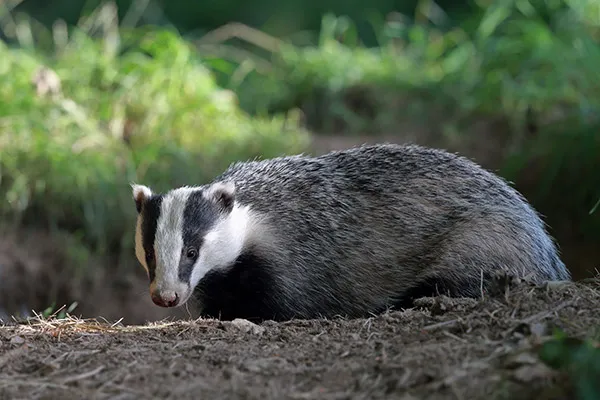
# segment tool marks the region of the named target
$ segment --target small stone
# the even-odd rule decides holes
[[[510,355],[504,363],[504,367],[510,369],[515,370],[523,366],[530,365],[535,365],[539,363],[539,359],[532,354],[528,352],[518,352],[520,353]]]
[[[266,329],[264,327],[260,326],[249,321],[245,319],[238,318],[231,321],[231,325],[241,331],[245,333],[251,333],[257,335],[262,335]]]
[[[549,330],[547,324],[543,322],[540,322],[536,323],[532,323],[530,327],[531,333],[538,338],[545,336],[549,334]]]
[[[21,344],[25,342],[25,339],[23,337],[19,336],[15,336],[11,338],[10,341],[11,344]]]
[[[542,364],[538,364],[534,365],[525,365],[519,368],[514,371],[514,378],[522,382],[526,383],[534,381],[551,377],[554,373],[554,371]]]
[[[549,291],[556,290],[560,290],[568,287],[572,285],[572,282],[568,281],[548,281],[543,284],[543,288],[544,287]]]
[[[524,352],[518,354],[513,358],[513,362],[517,365],[528,365],[537,364],[539,361],[535,356],[529,353]]]

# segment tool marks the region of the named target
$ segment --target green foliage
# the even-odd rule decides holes
[[[537,111],[542,118],[561,113],[568,117],[591,118],[600,106],[597,65],[600,60],[600,49],[598,45],[598,22],[588,17],[595,6],[592,2],[546,1],[503,1],[482,5],[482,12],[473,20],[448,28],[443,11],[433,7],[419,7],[420,13],[412,20],[406,16],[392,15],[385,20],[373,20],[380,47],[369,48],[360,44],[357,27],[346,17],[324,16],[318,43],[312,46],[300,47],[284,44],[271,61],[272,68],[267,74],[253,73],[244,82],[232,81],[244,107],[252,111],[280,109],[296,105],[309,110],[317,104],[325,108],[312,123],[319,128],[328,127],[327,119],[338,118],[346,121],[346,129],[374,132],[391,130],[400,118],[422,118],[424,108],[437,104],[449,107],[446,122],[452,123],[475,114],[508,116],[517,127],[523,124],[529,110]],[[370,87],[381,100],[376,102],[377,115],[370,121],[363,121],[347,104],[347,90],[354,87]],[[411,108],[398,107],[397,98],[410,98]]]
[[[374,37],[367,24],[371,9],[383,13],[394,11],[411,12],[418,0],[372,0],[367,5],[359,1],[335,0],[289,0],[282,2],[275,0],[259,0],[251,2],[240,0],[171,1],[157,0],[114,0],[119,8],[119,17],[124,21],[135,21],[143,13],[144,21],[153,25],[172,25],[185,34],[189,32],[204,32],[212,30],[232,21],[236,21],[256,27],[272,35],[279,36],[293,35],[300,31],[309,31],[314,32],[318,30],[321,16],[326,12],[343,13],[364,26],[360,36],[371,43]],[[47,0],[7,0],[18,4],[17,10],[32,15],[44,23],[50,25],[58,18],[64,18],[68,24],[75,23],[82,14],[100,4],[102,0],[53,0],[51,7],[47,6]],[[472,8],[468,1],[458,5],[454,0],[438,0],[440,6],[451,5],[454,12],[459,13]]]
[[[12,48],[0,43],[0,90],[4,95],[0,110],[0,194],[5,200],[0,203],[2,220],[24,223],[34,223],[81,233],[85,241],[100,251],[125,246],[129,251],[132,247],[131,232],[135,210],[131,198],[130,182],[146,183],[156,190],[163,190],[176,185],[205,183],[235,160],[260,156],[266,157],[303,150],[307,137],[297,124],[297,116],[292,113],[268,118],[252,118],[238,108],[235,95],[217,86],[210,72],[198,59],[195,49],[172,31],[119,30],[114,18],[114,10],[109,3],[70,32],[58,24],[48,33],[23,17],[15,30],[21,40],[20,48]],[[53,38],[51,46],[47,46],[49,36]]]
[[[552,368],[566,372],[574,386],[579,400],[595,400],[600,398],[600,383],[597,378],[600,377],[600,345],[596,342],[592,340],[585,340],[569,337],[562,333],[558,333],[555,338],[543,344],[538,355],[542,361]]]

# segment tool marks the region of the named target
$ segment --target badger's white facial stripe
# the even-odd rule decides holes
[[[212,229],[205,235],[203,245],[200,251],[199,257],[194,266],[190,281],[191,286],[195,287],[208,272],[214,269],[224,268],[230,266],[241,254],[248,238],[248,234],[251,223],[251,213],[248,206],[242,206],[235,204],[231,212],[220,219]]]
[[[143,247],[142,234],[142,216],[138,215],[136,224],[135,239],[135,254],[137,258],[140,263],[144,268],[149,275],[149,268],[146,262],[145,251]]]
[[[187,299],[190,290],[185,282],[181,282],[178,276],[180,259],[183,247],[183,226],[184,212],[189,196],[200,188],[182,187],[167,193],[162,200],[161,207],[160,217],[158,221],[154,247],[156,259],[155,280],[156,288],[160,290],[169,290],[177,292],[182,298],[181,300]]]

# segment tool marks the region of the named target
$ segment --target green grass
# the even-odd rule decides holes
[[[272,156],[304,150],[307,134],[298,127],[297,116],[293,112],[264,118],[250,116],[238,107],[235,93],[218,88],[211,73],[199,60],[194,48],[171,30],[119,30],[108,3],[75,29],[67,31],[58,23],[50,33],[23,16],[14,19],[14,32],[21,46],[11,47],[0,43],[0,91],[4,94],[0,110],[0,194],[5,201],[0,202],[0,213],[4,223],[35,225],[71,232],[82,237],[85,245],[99,252],[132,252],[132,229],[135,213],[131,197],[130,182],[141,182],[161,191],[176,185],[205,183],[237,159]],[[44,85],[31,83],[39,68],[47,68],[56,74],[61,89],[54,95],[35,92]]]
[[[38,316],[44,319],[64,319],[70,314],[74,311],[77,306],[77,302],[73,302],[70,306],[66,307],[66,306],[61,307],[57,309],[55,304],[51,305],[38,314]]]

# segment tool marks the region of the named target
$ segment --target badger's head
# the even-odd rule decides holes
[[[200,280],[211,270],[225,268],[233,264],[241,253],[245,243],[248,220],[248,209],[238,205],[235,199],[235,187],[233,183],[218,182],[211,185],[198,187],[183,187],[172,190],[164,194],[155,194],[147,186],[132,184],[134,201],[138,213],[136,231],[136,257],[146,270],[150,281],[150,295],[155,304],[165,307],[175,307],[183,304],[189,299]]]

